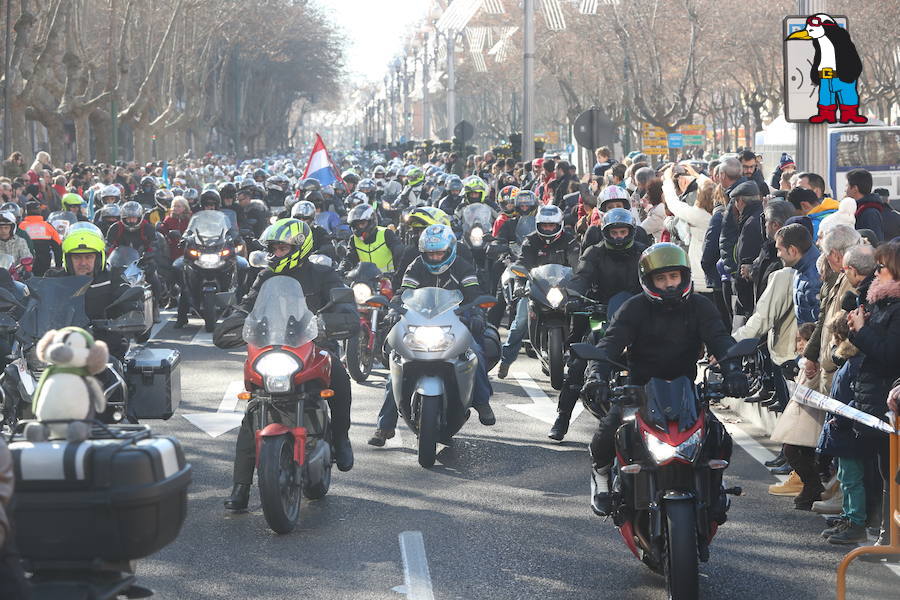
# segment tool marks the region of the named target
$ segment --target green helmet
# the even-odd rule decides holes
[[[311,253],[313,245],[312,232],[308,224],[297,219],[285,218],[277,221],[265,229],[258,240],[269,249],[269,268],[277,274],[297,267]],[[271,247],[274,244],[287,244],[293,247],[291,252],[282,257],[276,257]]]
[[[668,243],[657,243],[644,250],[639,261],[639,272],[642,289],[644,294],[651,302],[668,306],[674,306],[684,302],[691,295],[693,288],[690,264],[687,255],[683,249],[676,244]],[[679,285],[662,289],[656,287],[653,282],[653,275],[674,270],[681,272],[681,280]]]
[[[420,183],[424,180],[425,175],[422,169],[416,166],[413,166],[408,169],[407,174],[407,182],[409,186],[414,186]]]
[[[487,192],[487,186],[484,180],[475,175],[472,175],[463,180],[463,192],[466,203],[473,203],[484,202]],[[475,193],[481,194],[478,197],[474,196]]]
[[[79,194],[70,192],[63,195],[61,199],[61,204],[64,208],[81,206],[85,204],[84,200]]]
[[[71,231],[67,234],[62,243],[63,260],[67,272],[73,272],[70,256],[73,254],[94,253],[99,255],[100,260],[96,261],[94,267],[94,273],[95,275],[105,268],[106,255],[106,243],[102,235],[92,229],[85,228]]]

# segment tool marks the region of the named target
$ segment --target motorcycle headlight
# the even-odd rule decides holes
[[[255,370],[263,377],[266,390],[275,393],[281,393],[290,391],[292,378],[294,374],[302,368],[301,361],[293,355],[285,352],[271,351],[262,355],[255,364]]]
[[[403,343],[413,350],[431,352],[436,352],[446,350],[452,345],[455,340],[455,335],[450,332],[451,326],[410,326],[403,338]]]
[[[479,247],[483,245],[483,241],[484,233],[483,229],[479,227],[475,227],[470,231],[469,238],[471,243],[473,247]]]
[[[203,253],[197,258],[196,262],[199,267],[207,269],[214,269],[220,267],[224,262],[223,258],[217,253]]]
[[[352,288],[356,303],[360,305],[364,304],[367,300],[373,296],[372,288],[368,284],[362,283],[353,283]]]
[[[552,287],[548,292],[546,298],[551,307],[558,308],[565,298],[565,294],[557,287]]]
[[[660,440],[644,430],[643,435],[646,447],[656,463],[660,465],[666,464],[676,458],[684,460],[688,462],[693,462],[699,453],[702,441],[702,433],[700,428],[679,446],[673,446],[665,442]]]

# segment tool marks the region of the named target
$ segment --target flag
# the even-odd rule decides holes
[[[308,162],[303,174],[303,179],[310,178],[318,180],[323,187],[327,185],[333,185],[337,182],[344,186],[345,190],[350,191],[342,179],[339,171],[331,159],[320,135],[317,132],[315,142]]]

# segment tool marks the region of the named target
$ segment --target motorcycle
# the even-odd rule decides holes
[[[360,316],[360,333],[354,338],[347,341],[346,362],[349,373],[354,380],[361,383],[367,379],[376,358],[384,365],[389,364],[384,352],[384,343],[388,330],[384,313],[394,295],[390,280],[373,263],[361,262],[347,274],[347,279],[353,292]]]
[[[709,403],[724,396],[716,368],[709,368],[699,386],[685,376],[669,381],[653,377],[646,385],[622,385],[611,388],[610,401],[624,406],[623,422],[616,434],[616,456],[612,469],[613,520],[631,552],[652,570],[665,577],[671,600],[695,599],[699,597],[698,562],[708,562],[710,544],[720,524],[724,523],[729,505],[728,495],[741,495],[741,488],[723,489],[722,476],[729,463],[724,457],[731,451],[723,426],[712,420]],[[610,359],[603,350],[591,344],[579,343],[570,347],[574,355],[585,360],[604,360],[623,371],[628,368]],[[737,359],[754,354],[759,340],[747,338],[733,346],[721,360]]]
[[[206,331],[211,332],[220,316],[233,302],[238,281],[237,271],[246,269],[246,260],[237,255],[244,249],[240,240],[231,239],[227,217],[219,211],[201,211],[193,216],[184,234],[185,248],[182,264],[183,282],[182,294],[187,294],[191,305],[204,321]]]
[[[471,347],[473,337],[459,317],[471,306],[490,307],[496,300],[491,296],[481,296],[468,306],[459,306],[464,297],[460,291],[428,287],[405,292],[399,310],[401,317],[388,334],[390,349],[390,377],[399,411],[407,424],[418,436],[418,463],[427,469],[435,464],[437,441],[450,439],[465,423],[470,413],[474,380],[478,360]]]
[[[490,269],[486,259],[486,237],[490,236],[491,230],[495,215],[490,207],[482,203],[473,203],[465,206],[461,213],[462,240],[471,250],[480,284],[484,290],[495,289],[490,284]]]
[[[562,388],[564,377],[566,342],[568,335],[568,319],[564,309],[568,295],[567,286],[574,274],[570,267],[554,264],[547,264],[535,268],[529,271],[520,265],[511,266],[511,271],[515,276],[528,278],[529,310],[529,339],[545,374],[549,374],[552,387],[558,391]]]
[[[134,248],[127,246],[119,246],[108,256],[107,263],[110,269],[118,271],[125,282],[132,288],[140,288],[143,298],[143,313],[146,318],[146,328],[135,336],[135,340],[139,343],[145,343],[149,338],[153,323],[152,315],[158,314],[158,306],[146,277],[142,264],[143,260],[140,255]]]
[[[259,489],[264,516],[270,528],[278,534],[288,533],[294,529],[300,518],[302,496],[312,499],[324,498],[330,487],[333,458],[328,399],[335,393],[330,388],[331,355],[315,344],[320,332],[317,318],[306,305],[301,284],[291,277],[273,276],[262,285],[253,310],[245,319],[242,336],[247,343],[248,355],[244,366],[245,392],[241,397],[250,400],[247,411],[252,415],[255,434]],[[350,289],[332,290],[330,303],[318,314],[328,339],[347,337],[352,329],[343,317],[353,316],[321,314],[334,304],[354,301]]]

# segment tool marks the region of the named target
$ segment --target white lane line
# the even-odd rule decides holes
[[[156,337],[169,321],[171,318],[171,316],[175,314],[174,311],[169,310],[165,311],[160,311],[160,322],[152,326],[150,334],[149,339],[155,339]]]
[[[239,380],[230,382],[224,393],[216,412],[210,412],[183,414],[181,415],[196,427],[214,438],[218,437],[239,426],[242,421],[246,405],[239,407],[240,401],[237,396],[244,388],[244,382]]]
[[[404,592],[409,600],[434,600],[433,592],[422,533],[418,531],[406,531],[399,534],[399,540],[404,572],[405,588]]]
[[[557,414],[557,403],[550,399],[529,374],[525,372],[515,372],[511,374],[525,391],[532,401],[532,404],[508,404],[507,407],[550,425],[554,424]],[[579,401],[574,408],[571,416],[570,423],[575,421],[584,409]]]
[[[213,346],[212,337],[212,332],[206,332],[203,326],[201,326],[200,330],[194,335],[190,343],[193,345],[204,346]]]
[[[766,461],[770,461],[775,458],[775,455],[763,446],[736,424],[727,421],[727,416],[714,411],[717,417],[731,436],[734,442],[738,443],[752,458],[764,466]],[[772,475],[783,482],[787,480],[787,476],[783,475]]]

